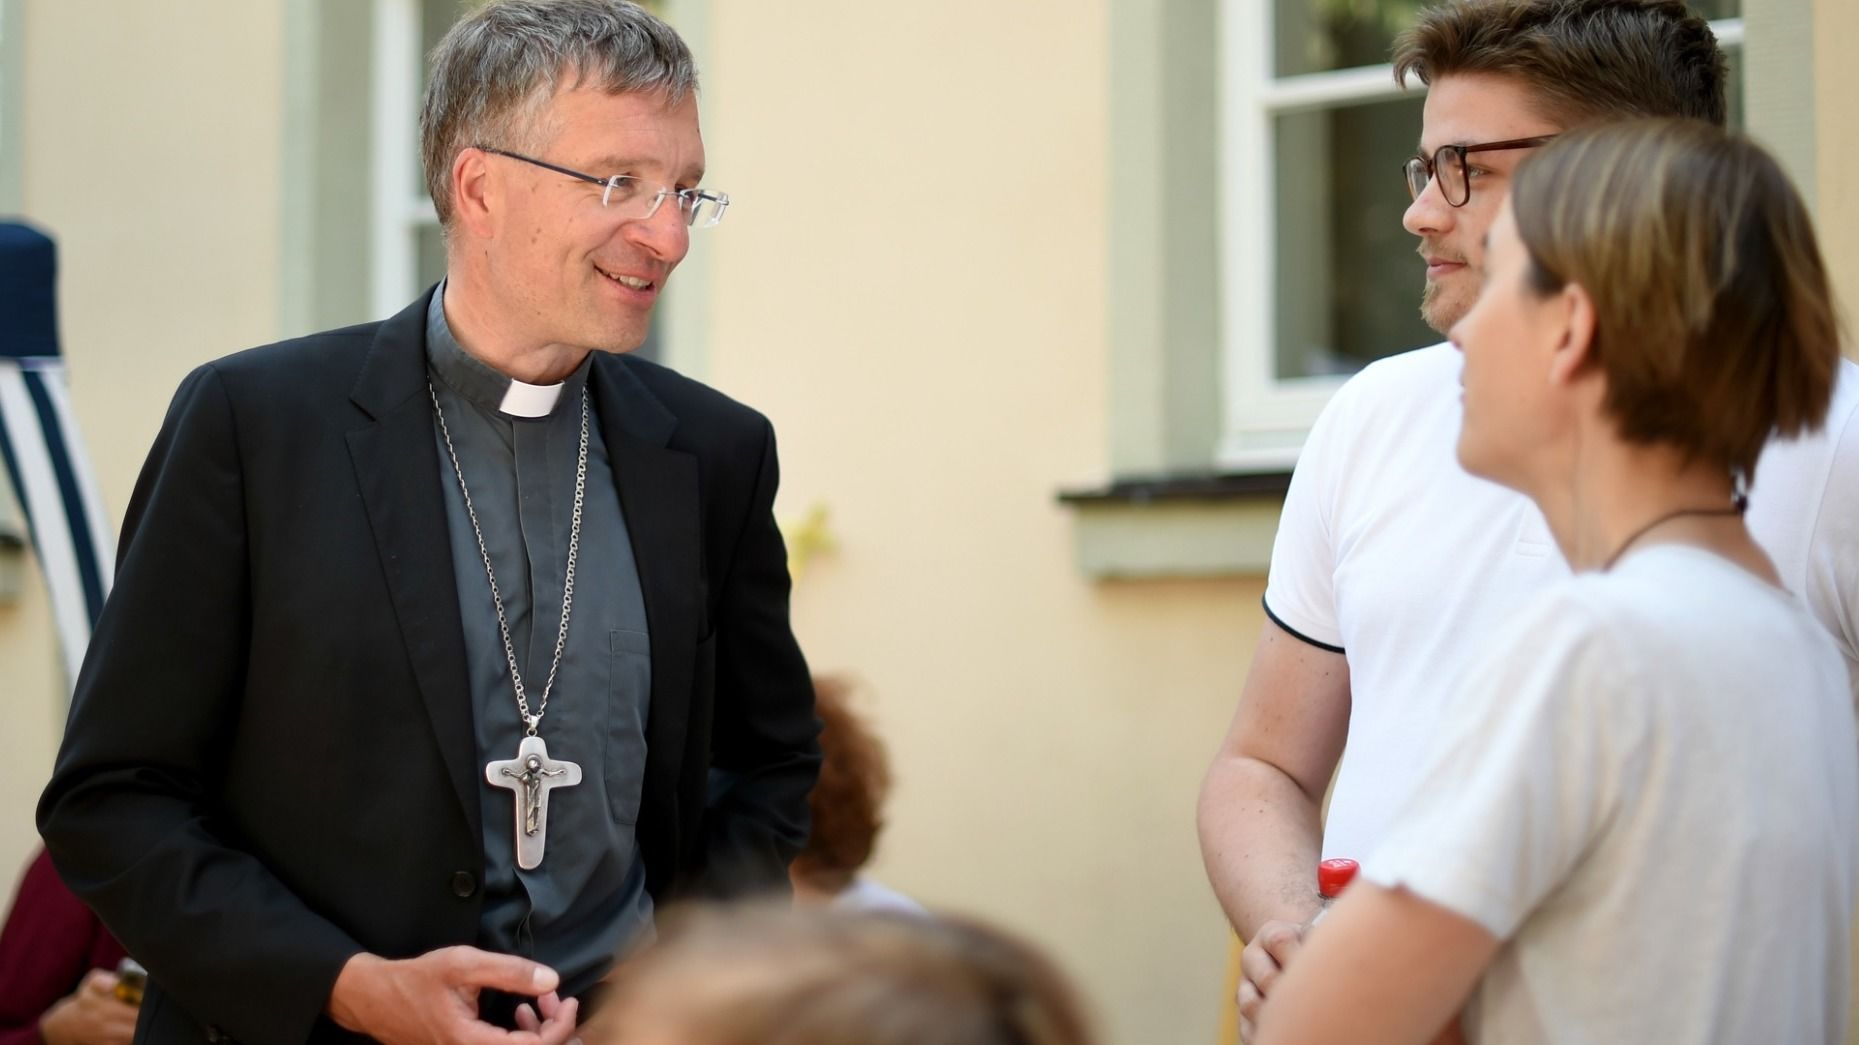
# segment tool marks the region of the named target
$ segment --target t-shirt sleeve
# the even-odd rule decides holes
[[[1809,544],[1807,573],[1802,596],[1811,613],[1835,638],[1847,662],[1850,674],[1859,663],[1859,408],[1842,417],[1843,428],[1833,434],[1833,453],[1821,503],[1817,510]],[[1844,366],[1842,380],[1850,386],[1859,376],[1853,367]],[[1849,680],[1859,704],[1859,674]],[[1859,395],[1849,388],[1845,395]]]
[[[1334,586],[1337,559],[1333,534],[1336,483],[1341,477],[1351,423],[1349,405],[1353,384],[1346,384],[1329,402],[1310,431],[1294,469],[1274,541],[1264,605],[1266,613],[1280,627],[1308,642],[1340,653],[1343,647]]]
[[[1643,716],[1630,696],[1635,686],[1630,668],[1589,609],[1560,591],[1535,604],[1467,679],[1454,705],[1465,711],[1430,750],[1416,754],[1426,762],[1419,786],[1382,845],[1362,865],[1363,878],[1388,888],[1401,887],[1477,922],[1500,939],[1508,938],[1538,904],[1571,875],[1608,823],[1635,765],[1638,739],[1647,731]]]

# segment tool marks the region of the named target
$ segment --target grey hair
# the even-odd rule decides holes
[[[451,167],[459,151],[479,143],[534,150],[552,129],[539,126],[539,113],[559,88],[592,84],[612,94],[658,93],[672,106],[697,91],[697,72],[690,50],[672,28],[632,0],[492,0],[454,24],[429,55],[431,73],[420,115],[421,152],[427,186],[442,224],[449,226],[452,214]]]

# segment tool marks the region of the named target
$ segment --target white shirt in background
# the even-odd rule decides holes
[[[1299,458],[1277,534],[1264,604],[1275,621],[1308,641],[1344,651],[1349,664],[1352,696],[1348,743],[1331,793],[1323,855],[1360,859],[1371,851],[1418,785],[1418,762],[1441,731],[1490,697],[1459,685],[1470,665],[1489,654],[1500,631],[1569,572],[1537,508],[1523,495],[1464,473],[1455,456],[1461,420],[1460,354],[1446,344],[1378,360],[1346,383],[1322,412]],[[1747,521],[1784,580],[1839,643],[1849,665],[1859,665],[1859,367],[1845,361],[1825,431],[1803,440],[1771,443],[1758,466]]]

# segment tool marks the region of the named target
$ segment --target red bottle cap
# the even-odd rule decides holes
[[[1320,895],[1326,899],[1334,899],[1356,876],[1359,870],[1359,865],[1357,861],[1345,858],[1333,858],[1324,860],[1319,863],[1317,876]]]

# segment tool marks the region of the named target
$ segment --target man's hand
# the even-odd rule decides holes
[[[578,1011],[578,1000],[573,998],[563,1003],[556,993],[552,991],[541,996],[534,1009],[526,1003],[518,1006],[515,1015],[519,1028],[535,1033],[548,1045],[558,1045],[569,1040],[576,1026]]]
[[[329,1016],[343,1028],[368,1035],[388,1045],[563,1045],[574,1031],[577,1002],[560,1002],[554,993],[560,978],[546,966],[518,957],[458,946],[436,950],[412,959],[393,961],[369,954],[356,954],[340,971],[328,1007]],[[542,1019],[525,1005],[518,1011],[519,1031],[506,1031],[479,1020],[478,997],[485,988],[538,998]]]
[[[1265,922],[1247,943],[1241,955],[1241,980],[1237,995],[1240,1039],[1245,1042],[1253,1039],[1258,1014],[1274,984],[1295,955],[1302,943],[1303,927],[1283,921]]]
[[[88,973],[76,991],[54,1004],[40,1019],[39,1032],[47,1045],[127,1045],[132,1039],[138,1014],[138,1008],[114,997],[117,975],[97,968]]]

